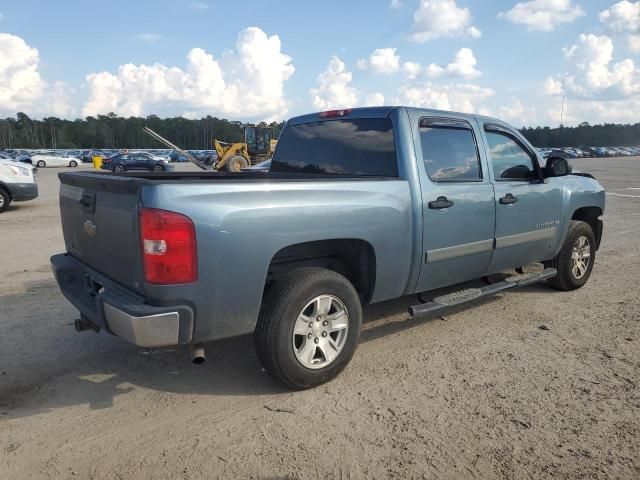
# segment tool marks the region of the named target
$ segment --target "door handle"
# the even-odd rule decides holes
[[[440,196],[434,201],[430,201],[427,206],[431,209],[443,209],[448,208],[454,205],[454,202],[449,200],[445,197],[444,196]]]
[[[514,196],[510,193],[508,193],[503,197],[499,198],[499,203],[505,205],[513,204],[517,202],[518,202],[518,198]]]

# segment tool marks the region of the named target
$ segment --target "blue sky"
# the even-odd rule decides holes
[[[111,111],[125,115],[211,115],[242,120],[280,119],[314,110],[373,104],[402,104],[478,112],[502,117],[518,126],[557,124],[563,95],[566,102],[565,123],[640,120],[640,26],[640,2],[600,0],[408,0],[295,2],[291,1],[114,1],[0,1],[0,115],[12,115],[21,110],[35,117],[54,115],[70,118]]]

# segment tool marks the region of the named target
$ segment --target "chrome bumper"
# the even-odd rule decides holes
[[[193,331],[194,317],[193,311],[189,306],[183,305],[157,306],[149,304],[144,297],[109,279],[68,254],[62,254],[51,257],[52,269],[63,295],[80,311],[81,315],[97,326],[132,343],[142,347],[157,347],[191,343]]]

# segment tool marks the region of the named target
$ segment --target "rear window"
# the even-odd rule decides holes
[[[341,175],[397,177],[397,164],[391,120],[386,118],[377,119],[346,119],[326,121],[287,126],[281,134],[271,165],[270,172],[276,172]]]

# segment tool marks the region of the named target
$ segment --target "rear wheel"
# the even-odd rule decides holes
[[[73,160],[69,162],[69,167],[70,167],[74,168],[78,166],[78,165],[77,161]]]
[[[45,161],[41,160],[39,160],[36,165],[36,166],[40,168],[44,168],[46,165]]]
[[[595,236],[589,224],[582,221],[571,221],[565,242],[557,256],[552,260],[544,265],[558,270],[558,275],[547,282],[555,288],[567,291],[579,288],[587,282],[591,273],[595,259]]]
[[[281,280],[276,282],[267,292],[254,335],[257,353],[266,370],[290,388],[297,389],[311,388],[331,380],[346,367],[356,350],[362,322],[362,310],[358,295],[352,284],[343,276],[335,272],[320,268],[302,268],[293,271]]]
[[[164,169],[162,165],[154,165],[153,168],[153,172],[160,172],[164,171]]]
[[[243,168],[247,168],[249,165],[249,163],[245,157],[240,155],[235,155],[228,160],[226,167],[229,172],[240,172]]]
[[[9,194],[4,189],[0,188],[0,213],[1,213],[7,210],[11,202],[11,198]]]
[[[125,171],[125,167],[121,165],[117,165],[113,167],[113,172],[117,173],[121,173]]]

